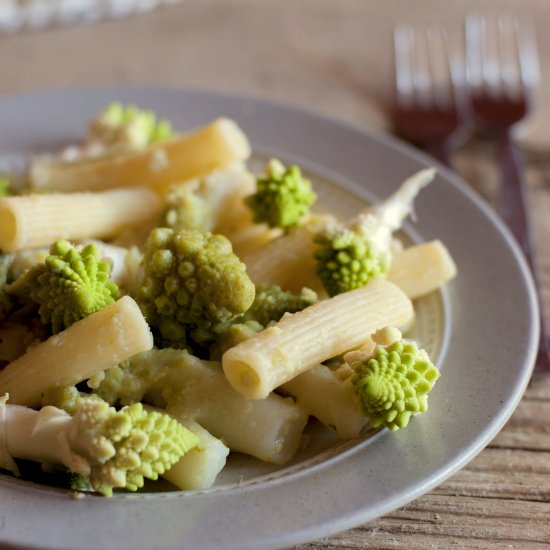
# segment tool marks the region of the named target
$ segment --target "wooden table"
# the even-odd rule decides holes
[[[550,72],[550,44],[548,0],[417,0],[390,0],[383,2],[360,0],[277,0],[186,0],[180,5],[124,20],[106,22],[93,25],[0,36],[1,94],[47,89],[119,83],[191,86],[256,95],[296,104],[367,127],[388,129],[387,111],[392,81],[391,29],[397,21],[427,21],[458,25],[467,9],[516,8],[533,15],[538,26],[544,76]],[[302,549],[330,548],[423,549],[433,548],[526,549],[550,548],[550,375],[535,376],[515,414],[487,449],[456,475],[425,496],[387,516],[347,532],[319,541],[298,546]],[[550,310],[550,126],[550,85],[545,79],[541,86],[538,111],[523,134],[531,210],[546,312]],[[489,143],[470,142],[453,156],[458,172],[488,200],[494,196],[497,180]]]

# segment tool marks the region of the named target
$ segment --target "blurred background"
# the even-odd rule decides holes
[[[383,1],[351,0],[182,0],[174,5],[164,5],[148,13],[93,23],[0,34],[1,95],[46,89],[122,83],[197,87],[256,95],[301,105],[358,124],[379,128],[388,127],[386,112],[393,79],[392,29],[397,22],[443,22],[451,26],[462,24],[464,14],[473,10],[510,10],[531,14],[538,26],[541,52],[550,51],[550,37],[546,30],[550,22],[548,0],[387,0]],[[541,104],[525,136],[546,139],[545,126],[550,105]],[[542,82],[542,95],[550,97],[549,83]],[[550,56],[542,56],[544,74],[550,63]],[[0,0],[0,4],[26,0]]]

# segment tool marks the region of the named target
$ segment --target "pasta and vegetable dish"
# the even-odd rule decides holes
[[[456,267],[445,245],[437,240],[407,247],[395,235],[413,209],[413,200],[435,176],[431,168],[412,175],[393,194],[344,221],[317,209],[315,188],[298,167],[270,159],[263,173],[252,174],[248,166],[252,152],[247,137],[234,121],[222,118],[182,135],[152,112],[114,102],[92,120],[85,140],[56,154],[33,158],[25,178],[0,178],[0,468],[15,475],[32,478],[35,471],[81,495],[88,491],[111,497],[115,489],[135,491],[161,476],[180,490],[211,488],[231,453],[242,453],[280,466],[288,462],[303,444],[304,427],[312,416],[343,439],[352,439],[372,428],[385,427],[392,431],[406,427],[411,417],[427,410],[427,396],[440,374],[426,352],[405,336],[414,321],[414,300],[437,290],[456,275]]]

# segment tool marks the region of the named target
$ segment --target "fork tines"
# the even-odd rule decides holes
[[[522,94],[533,92],[540,80],[539,63],[533,24],[529,18],[505,12],[497,17],[489,17],[478,14],[471,14],[466,17],[465,29],[466,43],[466,80],[471,90],[484,88],[486,92],[497,96],[503,94],[512,98]]]
[[[397,101],[406,106],[414,104],[428,108],[434,106],[446,108],[453,103],[453,89],[447,53],[447,45],[444,32],[439,28],[418,29],[407,25],[399,25],[394,32],[394,41],[396,61],[396,77]]]
[[[395,64],[396,70],[396,106],[394,112],[394,123],[397,133],[403,138],[424,148],[441,161],[448,165],[447,144],[455,136],[460,124],[457,106],[458,99],[457,93],[461,71],[457,62],[452,63],[448,37],[445,31],[439,27],[417,28],[407,25],[398,25],[394,31]]]

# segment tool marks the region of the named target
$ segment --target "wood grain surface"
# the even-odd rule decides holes
[[[393,26],[400,21],[440,23],[459,27],[465,13],[471,10],[490,12],[512,10],[532,15],[538,28],[543,76],[536,111],[521,135],[527,170],[528,193],[546,316],[550,318],[550,84],[546,77],[550,71],[549,0],[338,0],[185,0],[178,5],[141,16],[83,26],[52,29],[0,36],[1,95],[67,87],[115,84],[144,84],[197,87],[254,95],[302,106],[358,125],[385,130],[389,128],[387,113],[391,103],[393,83],[391,36]],[[295,550],[331,549],[514,549],[523,550],[550,548],[550,375],[535,376],[516,412],[494,441],[466,467],[428,494],[393,513],[352,530],[322,540],[300,545]],[[452,155],[458,173],[491,203],[498,187],[491,143],[472,139]]]

